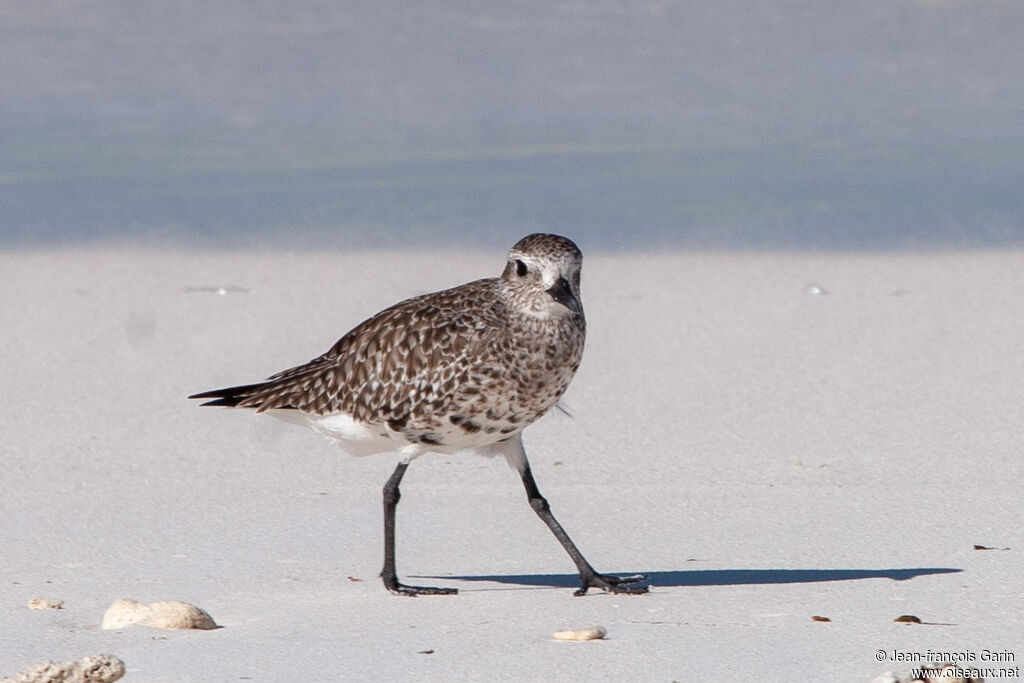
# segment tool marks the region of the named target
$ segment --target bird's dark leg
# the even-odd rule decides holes
[[[550,529],[574,562],[580,573],[581,585],[574,595],[583,596],[590,587],[596,587],[614,593],[641,594],[648,592],[648,587],[628,585],[645,579],[643,575],[620,577],[598,574],[584,557],[551,512],[549,504],[539,491],[528,463],[519,470],[531,507]]]
[[[409,586],[398,582],[395,565],[395,520],[396,508],[401,496],[399,486],[409,463],[402,460],[398,465],[393,473],[386,483],[383,489],[384,529],[384,567],[381,574],[385,587],[394,594],[412,596],[427,594],[453,594],[458,592],[456,588],[444,588]]]

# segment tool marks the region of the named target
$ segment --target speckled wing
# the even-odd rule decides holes
[[[386,424],[399,431],[410,422],[431,421],[447,414],[455,392],[489,356],[502,329],[500,303],[496,292],[497,279],[484,279],[447,290],[405,300],[363,322],[340,339],[329,351],[305,364],[281,372],[260,383],[197,394],[196,398],[217,398],[208,404],[252,408],[260,412],[277,409],[294,409],[318,415],[342,412],[358,421],[373,424]]]

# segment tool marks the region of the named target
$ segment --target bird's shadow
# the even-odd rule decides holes
[[[645,575],[644,583],[652,587],[681,587],[813,583],[881,578],[902,581],[928,575],[958,573],[963,569],[944,567],[920,567],[914,568],[866,569],[741,569],[652,571],[630,572]],[[579,586],[579,576],[575,574],[521,574],[517,575],[467,575],[431,576],[418,578],[445,579],[472,582],[488,582],[521,586],[562,588]]]

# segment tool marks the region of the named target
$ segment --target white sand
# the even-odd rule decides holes
[[[400,298],[499,272],[503,255],[173,253],[99,250],[0,254],[4,340],[0,374],[5,402],[0,538],[0,677],[40,662],[109,651],[126,661],[129,681],[444,680],[868,680],[905,664],[876,661],[876,652],[1009,651],[1024,659],[1021,419],[1024,391],[1024,253],[967,253],[893,256],[696,254],[586,255],[583,295],[590,325],[587,355],[566,400],[576,419],[550,416],[525,434],[539,486],[583,552],[602,572],[651,572],[650,595],[573,597],[574,567],[528,506],[517,477],[503,462],[438,456],[417,460],[404,481],[398,524],[400,575],[460,588],[460,596],[410,599],[392,596],[381,587],[381,489],[394,458],[350,459],[312,433],[248,413],[196,407],[188,393],[261,378],[319,354],[355,323]],[[99,629],[103,611],[116,598],[187,601],[206,609],[222,628],[204,632]],[[555,643],[554,630],[606,626],[607,640]],[[28,610],[37,595],[64,600],[63,610]],[[924,625],[893,624],[900,614],[916,614]]]

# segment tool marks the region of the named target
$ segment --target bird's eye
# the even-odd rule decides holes
[[[521,260],[516,260],[516,272],[519,277],[523,277],[528,273],[528,268],[526,264]]]

